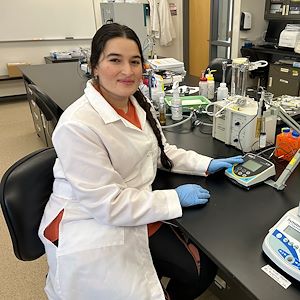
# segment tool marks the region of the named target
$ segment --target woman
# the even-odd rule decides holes
[[[182,185],[175,189],[152,191],[151,186],[155,178],[157,166],[176,172],[206,175],[206,171],[213,172],[240,161],[240,158],[214,160],[191,151],[186,151],[167,144],[163,136],[150,104],[138,89],[142,76],[143,57],[140,43],[135,33],[127,27],[116,24],[108,24],[101,27],[93,37],[90,62],[94,78],[88,82],[83,96],[71,105],[62,115],[53,134],[53,143],[58,156],[54,168],[54,180],[53,192],[45,209],[39,232],[40,237],[45,246],[49,267],[49,271],[45,290],[49,299],[100,299],[106,300],[122,299],[135,300],[166,299],[158,277],[165,275],[171,278],[167,290],[171,299],[193,299],[203,292],[211,282],[217,269],[204,255],[200,254],[200,265],[197,257],[199,253],[195,247],[187,245],[180,234],[156,221],[173,219],[182,216],[182,206],[188,206],[207,202],[210,196],[208,191],[197,185]],[[172,251],[173,257],[166,255]]]

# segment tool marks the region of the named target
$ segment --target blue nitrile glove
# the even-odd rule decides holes
[[[209,192],[207,190],[196,184],[183,184],[185,185],[181,185],[176,188],[175,189],[178,195],[180,203],[182,207],[187,207],[200,204],[203,204],[207,203],[210,196]]]
[[[208,173],[214,173],[222,169],[231,167],[235,164],[243,163],[243,156],[240,155],[236,156],[227,158],[213,159],[210,163],[208,167]]]

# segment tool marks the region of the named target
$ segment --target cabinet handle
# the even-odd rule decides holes
[[[290,5],[286,5],[285,15],[289,15],[289,9]]]
[[[43,113],[41,113],[41,116],[43,127],[46,128],[46,123],[45,118]]]

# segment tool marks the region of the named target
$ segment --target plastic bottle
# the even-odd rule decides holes
[[[157,112],[159,109],[159,98],[162,91],[163,93],[164,89],[164,85],[162,76],[155,74],[154,74],[152,78],[152,86],[153,84],[151,91],[151,99],[156,110]]]
[[[203,71],[202,74],[199,80],[199,95],[202,96],[206,97],[206,98],[208,97],[208,93],[207,78],[206,79],[205,74]]]
[[[217,90],[217,101],[220,101],[226,98],[228,98],[228,89],[225,82],[221,82],[220,85]]]
[[[290,161],[292,158],[298,150],[300,147],[300,140],[299,133],[297,131],[293,130],[290,136],[290,146],[292,151],[291,151],[289,159]]]
[[[206,74],[207,82],[207,86],[208,94],[207,98],[210,100],[213,100],[214,98],[214,94],[215,86],[214,77],[211,70],[209,68],[208,70],[208,74]]]
[[[173,97],[171,103],[171,109],[172,117],[171,115],[172,120],[182,120],[183,116],[182,115],[182,102],[179,95],[179,82],[174,82],[172,89],[173,89]]]
[[[265,132],[261,133],[260,132],[259,141],[259,148],[265,148],[267,145],[267,136]]]
[[[161,93],[159,99],[159,121],[162,126],[166,125],[166,110],[164,98],[164,93]]]
[[[279,158],[286,159],[284,160],[289,160],[290,154],[292,150],[292,148],[290,144],[290,140],[291,132],[290,128],[286,127],[285,127],[281,129],[281,133],[276,136],[276,149],[274,155]]]

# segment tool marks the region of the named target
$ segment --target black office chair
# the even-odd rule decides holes
[[[45,253],[44,247],[38,236],[38,230],[45,207],[51,193],[54,179],[53,174],[53,166],[56,158],[56,154],[54,148],[46,148],[34,152],[26,156],[15,163],[7,170],[2,178],[0,186],[0,200],[4,218],[8,227],[15,255],[19,259],[25,261],[30,261],[36,259]]]
[[[28,88],[31,93],[33,94],[34,98],[34,100],[41,111],[42,113],[43,126],[45,129],[47,146],[51,147],[53,146],[51,137],[55,127],[62,113],[62,110],[53,102],[51,98],[36,86],[37,85],[32,84],[28,84]]]
[[[222,81],[223,72],[222,67],[222,62],[225,61],[226,61],[228,65],[225,74],[225,81],[228,87],[230,85],[231,81],[231,65],[232,61],[231,59],[221,58],[214,58],[210,63],[207,68],[210,68],[211,70],[215,70],[217,71],[213,73],[214,79],[215,82],[219,85]]]

